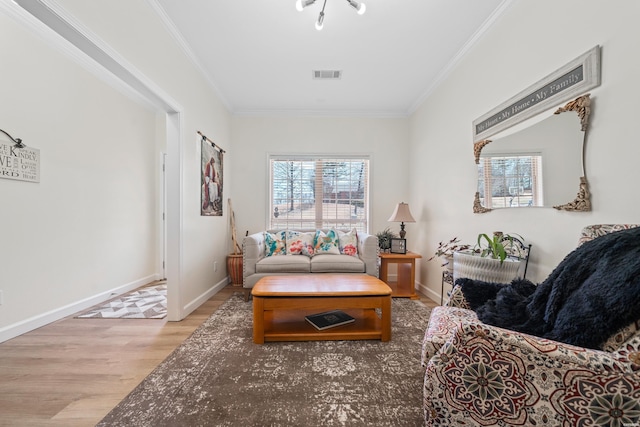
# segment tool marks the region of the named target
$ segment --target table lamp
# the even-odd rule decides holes
[[[400,237],[404,239],[406,234],[405,228],[405,222],[416,222],[411,214],[408,203],[400,202],[396,207],[392,215],[388,220],[390,222],[401,222]]]

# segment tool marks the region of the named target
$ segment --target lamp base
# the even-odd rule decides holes
[[[399,233],[400,237],[400,238],[404,239],[406,234],[405,227],[405,226],[404,222],[401,222],[401,228]]]

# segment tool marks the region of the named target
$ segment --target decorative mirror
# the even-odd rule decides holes
[[[584,168],[584,148],[591,106],[590,94],[586,94],[572,101],[550,114],[544,114],[505,131],[492,138],[479,141],[474,144],[474,153],[475,161],[478,166],[478,185],[473,207],[474,213],[483,213],[498,208],[531,207],[553,207],[560,210],[577,211],[589,211],[591,207]],[[576,185],[579,185],[578,194],[573,201]]]
[[[485,114],[473,122],[474,150],[475,161],[478,166],[478,185],[473,204],[473,213],[483,213],[498,208],[531,207],[553,207],[560,210],[575,211],[590,211],[591,207],[584,167],[584,150],[591,105],[590,94],[577,96],[600,84],[600,47],[596,46]],[[578,195],[571,201],[577,181],[579,185]],[[556,108],[571,99],[564,107]]]

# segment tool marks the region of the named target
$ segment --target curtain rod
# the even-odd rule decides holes
[[[196,132],[200,135],[201,135],[203,140],[207,140],[212,146],[213,148],[217,148],[220,152],[225,153],[226,151],[222,149],[219,145],[215,144],[214,142],[199,131]]]

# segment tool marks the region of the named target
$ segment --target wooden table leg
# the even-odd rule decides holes
[[[382,314],[381,319],[381,325],[382,329],[381,334],[381,341],[389,341],[391,338],[391,296],[381,297],[381,310]]]
[[[383,258],[382,258],[380,262],[379,279],[384,282],[388,284],[388,260]]]
[[[264,298],[253,296],[253,339],[254,343],[259,344],[264,344]]]

